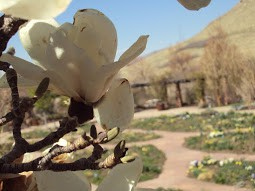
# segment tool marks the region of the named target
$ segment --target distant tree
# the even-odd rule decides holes
[[[174,75],[173,77],[178,79],[179,78],[185,78],[189,75],[190,67],[190,61],[194,58],[188,53],[182,52],[178,52],[175,54],[173,56],[171,52],[171,57],[169,61],[169,66],[171,69],[172,74]]]
[[[229,42],[227,34],[223,31],[221,27],[217,27],[215,30],[215,34],[208,40],[205,49],[204,54],[201,59],[202,66],[208,88],[214,95],[217,105],[222,105],[222,104],[226,105],[231,102],[231,98],[235,97],[234,85],[232,80],[236,81],[237,76],[231,72],[233,67],[236,63],[240,63],[240,53],[235,45],[234,45]]]
[[[234,78],[231,79],[232,82],[237,94],[241,96],[244,102],[245,100],[246,104],[250,104],[254,101],[255,93],[255,58],[247,58],[243,56],[242,56],[238,59],[242,61],[239,63],[235,61],[234,63],[233,61],[233,65],[230,69],[229,67],[229,72],[233,73]]]

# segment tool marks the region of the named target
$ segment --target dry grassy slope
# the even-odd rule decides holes
[[[216,27],[221,26],[223,29],[229,36],[230,41],[237,45],[243,53],[249,56],[255,55],[255,0],[241,0],[234,8],[224,15],[212,22],[203,30],[199,33],[193,37],[187,40],[172,47],[167,48],[153,53],[143,58],[144,66],[146,66],[146,69],[150,68],[150,73],[166,70],[166,65],[169,61],[169,59],[176,51],[181,52],[186,52],[192,55],[196,56],[191,64],[199,66],[199,59],[203,53],[204,44],[209,37],[215,30]],[[143,81],[138,71],[138,66],[135,67],[133,63],[123,71],[125,76],[131,80],[131,82]]]

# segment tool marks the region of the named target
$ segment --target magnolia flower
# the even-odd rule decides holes
[[[70,4],[71,0],[0,0],[0,10],[2,13],[25,19],[48,19],[56,16],[63,12],[67,7]]]
[[[38,84],[44,77],[50,77],[50,88],[54,90],[59,94],[68,96],[78,102],[82,102],[93,106],[95,116],[100,124],[106,128],[120,127],[121,128],[126,127],[133,117],[134,109],[133,97],[129,83],[126,79],[117,79],[116,76],[120,69],[129,63],[143,52],[146,46],[148,36],[142,36],[126,51],[121,56],[118,61],[114,61],[117,48],[117,36],[115,28],[112,22],[102,13],[96,10],[90,9],[85,9],[77,12],[74,17],[74,23],[65,23],[60,26],[53,20],[47,21],[29,21],[19,32],[21,41],[24,47],[33,60],[35,65],[22,59],[8,54],[3,54],[0,60],[10,63],[13,67],[21,76],[19,79],[20,85],[29,85]],[[0,82],[2,88],[6,80],[3,76]]]
[[[179,3],[183,5],[186,9],[193,10],[199,10],[201,8],[208,6],[211,1],[212,0],[178,0]]]

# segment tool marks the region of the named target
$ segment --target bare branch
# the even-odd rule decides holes
[[[0,17],[0,51],[0,55],[1,57],[2,53],[6,48],[7,44],[10,39],[18,30],[21,25],[27,22],[27,20],[25,20],[17,18],[12,17],[7,15],[4,15]],[[2,63],[1,65],[0,63],[0,69],[1,67]]]

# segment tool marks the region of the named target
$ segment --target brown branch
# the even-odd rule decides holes
[[[37,151],[47,146],[51,145],[56,142],[65,135],[73,131],[75,131],[78,124],[76,116],[72,118],[66,117],[61,121],[60,122],[60,126],[57,130],[57,131],[51,133],[43,139],[42,140],[28,146],[27,151],[28,152],[32,152]]]
[[[95,142],[99,141],[95,138],[86,135],[86,133],[84,133],[84,134],[75,140],[74,142],[67,146],[63,146],[63,147],[57,145],[51,149],[49,153],[44,156],[40,161],[39,164],[40,168],[47,169],[48,167],[48,165],[52,159],[60,155],[65,153],[69,153],[86,148],[91,145],[95,146],[94,147],[92,154],[88,159],[89,160],[94,162],[99,159],[100,159],[102,155],[104,150],[99,144],[95,143]],[[92,130],[94,126],[92,124],[91,128]]]
[[[81,159],[75,161],[71,163],[51,163],[48,168],[47,170],[58,171],[64,171],[71,170],[69,171],[84,170],[90,169],[92,170],[96,170],[101,169],[108,168],[107,165],[103,164],[105,162],[92,162],[89,160],[85,158],[81,158]],[[38,164],[41,158],[38,158],[28,163],[14,164],[2,164],[0,167],[0,172],[3,173],[18,173],[30,171],[43,171],[44,169],[39,168]],[[112,166],[108,167],[111,168],[112,168]],[[114,164],[117,165],[117,164],[118,163]]]
[[[10,68],[6,71],[6,75],[7,81],[11,90],[12,99],[12,103],[13,111],[15,116],[21,116],[21,114],[19,104],[20,100],[19,95],[17,84],[17,74],[15,70]]]
[[[2,126],[13,120],[15,117],[16,116],[12,113],[14,112],[10,112],[8,113],[4,116],[0,118],[0,126]]]
[[[23,19],[16,18],[6,15],[2,15],[0,18],[0,51],[0,55],[1,57],[2,53],[6,48],[7,44],[10,39],[18,30],[20,26],[27,22],[27,20],[23,20]],[[2,63],[0,63],[0,69],[2,69],[1,67]]]
[[[52,159],[57,156],[66,153],[71,153],[71,152],[83,149],[91,145],[93,141],[93,139],[91,139],[91,137],[86,136],[86,133],[84,133],[81,137],[75,140],[74,142],[67,146],[62,146],[57,145],[51,149],[49,153],[44,156],[39,163],[40,168],[42,168],[46,169],[47,167],[47,165],[51,160]]]
[[[72,118],[65,117],[60,123],[60,127],[56,131],[51,133],[43,139],[33,144],[30,144],[24,139],[19,134],[17,139],[20,140],[15,145],[12,150],[1,158],[1,160],[5,163],[10,163],[14,161],[17,158],[21,157],[23,154],[37,151],[56,142],[65,135],[75,130],[78,124],[77,122],[77,118],[76,117]],[[17,119],[13,120],[16,121],[16,120]]]
[[[89,159],[91,158],[82,158],[71,163],[54,163],[50,161],[47,167],[47,170],[58,171],[64,171],[71,170],[69,171],[84,170],[90,169],[93,170],[98,170],[100,169],[111,168],[122,162],[121,161],[121,156],[122,158],[124,154],[125,155],[126,150],[122,155],[118,156],[115,155],[115,153],[108,156],[104,161],[100,162],[96,162],[92,160]],[[27,171],[42,171],[46,169],[42,168],[41,168],[40,164],[39,164],[42,158],[40,157],[28,163],[14,164],[2,164],[0,167],[0,173],[19,173]]]
[[[22,137],[21,130],[21,126],[23,122],[24,118],[26,112],[32,108],[34,104],[38,99],[47,89],[49,83],[49,79],[44,79],[39,85],[36,91],[36,97],[32,98],[24,98],[20,100],[17,85],[17,72],[13,69],[8,69],[6,72],[7,81],[11,89],[12,100],[12,104],[13,110],[9,116],[8,120],[3,120],[3,123],[5,123],[12,118],[13,122],[13,136],[15,141],[15,145],[12,150],[1,158],[2,163],[9,163],[13,162],[17,158],[18,158],[27,152],[33,152],[41,149],[58,141],[62,137],[66,134],[70,132],[75,130],[76,126],[78,125],[76,117],[70,118],[65,118],[60,122],[60,126],[56,132],[52,132],[46,137],[42,140],[34,144],[30,144]]]

